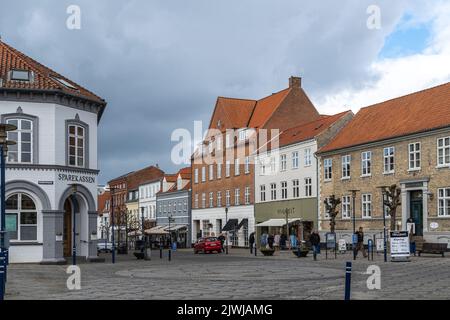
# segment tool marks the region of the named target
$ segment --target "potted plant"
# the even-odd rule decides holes
[[[273,256],[273,255],[275,251],[274,249],[263,247],[260,248],[261,253],[265,256]]]
[[[293,250],[294,256],[295,254],[298,258],[302,257],[306,257],[309,252],[309,248],[306,246],[306,242],[304,241],[302,241],[298,247]]]

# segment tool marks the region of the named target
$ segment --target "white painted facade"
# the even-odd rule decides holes
[[[72,193],[71,184],[76,183],[78,191],[75,197],[79,207],[76,215],[76,226],[78,235],[76,239],[77,254],[88,259],[97,257],[95,241],[97,230],[97,217],[96,213],[97,203],[97,113],[54,103],[31,102],[21,101],[0,101],[0,114],[3,122],[13,119],[24,119],[33,118],[32,141],[33,159],[31,163],[7,162],[6,177],[6,199],[15,194],[24,194],[30,197],[35,204],[37,215],[37,235],[35,240],[11,240],[10,259],[11,263],[34,263],[38,262],[59,263],[64,260],[62,249],[63,244],[62,233],[64,214],[64,203]],[[84,167],[69,167],[67,160],[67,121],[74,124],[79,124],[86,127],[84,151],[85,163]],[[17,221],[17,229],[22,225]]]
[[[226,232],[221,232],[221,228],[223,228],[228,220],[233,219],[237,219],[239,224],[244,219],[248,219],[248,231],[241,227],[237,233],[238,238],[238,242],[234,244],[234,246],[241,247],[248,247],[248,235],[255,231],[254,206],[252,205],[242,205],[240,206],[229,206],[227,215],[225,211],[225,207],[201,209],[192,209],[192,238],[194,243],[197,240],[199,231],[201,230],[203,236],[218,236],[222,233],[226,234]],[[231,235],[230,234],[228,240],[230,246],[232,243]]]
[[[255,164],[255,189],[254,191],[256,203],[261,203],[273,201],[313,198],[317,198],[317,162],[314,154],[317,150],[317,143],[314,139],[281,147],[271,152],[265,152],[261,153],[256,157]],[[299,195],[294,197],[293,181],[298,179],[299,185]],[[281,186],[282,182],[287,182],[287,198],[282,198],[282,193]],[[276,185],[276,199],[272,199],[271,188],[272,183]],[[294,166],[294,153],[298,154],[298,165]],[[265,200],[262,199],[261,186],[265,186]],[[307,192],[307,183],[306,179],[310,179],[311,190]],[[285,157],[286,167],[282,165],[281,157]]]
[[[157,180],[152,182],[144,184],[139,186],[139,212],[142,212],[142,208],[144,208],[144,217],[151,221],[156,221],[156,197],[157,193],[161,190],[161,180]]]

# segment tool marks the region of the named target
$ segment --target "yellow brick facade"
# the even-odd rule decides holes
[[[397,210],[397,221],[399,230],[406,230],[406,221],[410,216],[409,202],[412,191],[422,191],[424,223],[423,227],[424,238],[441,242],[450,242],[450,216],[438,217],[438,188],[450,188],[450,166],[438,167],[437,144],[438,138],[450,137],[450,127],[449,129],[387,140],[377,143],[344,149],[320,155],[320,177],[319,223],[322,231],[329,231],[329,221],[325,216],[324,199],[332,194],[341,198],[345,195],[351,195],[350,189],[360,190],[357,194],[355,203],[356,228],[363,226],[365,230],[374,233],[381,231],[383,227],[383,212],[381,191],[377,187],[395,184],[402,189],[402,204]],[[420,170],[413,171],[409,169],[409,144],[419,142],[421,145],[421,165]],[[395,147],[395,168],[394,173],[384,174],[384,159],[383,154],[384,148]],[[342,206],[339,206],[339,213],[336,220],[336,231],[353,231],[353,218],[342,219]],[[372,151],[371,170],[371,176],[362,178],[362,167],[361,158],[364,151]],[[371,194],[372,217],[362,219],[361,194]],[[351,155],[351,177],[347,180],[342,179],[342,157],[346,155]],[[324,180],[324,159],[332,159],[332,178],[329,182]],[[437,222],[439,226],[435,229],[430,228],[431,222]],[[389,229],[391,219],[387,219],[386,223]]]

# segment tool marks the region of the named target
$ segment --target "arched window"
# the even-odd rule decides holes
[[[11,240],[30,241],[37,241],[37,212],[35,203],[28,195],[21,193],[10,195],[6,202],[6,229],[9,233]]]
[[[68,153],[69,166],[84,167],[85,165],[85,130],[82,126],[72,125],[72,124],[68,126],[69,146],[68,144],[69,155]]]
[[[17,127],[17,131],[8,132],[8,140],[16,141],[17,145],[13,145],[8,148],[8,162],[13,163],[32,163],[33,157],[33,121],[26,119],[8,119],[6,123],[14,125]]]

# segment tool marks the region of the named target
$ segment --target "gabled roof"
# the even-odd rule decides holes
[[[321,133],[325,131],[337,121],[352,111],[346,111],[335,115],[328,116],[322,115],[320,119],[292,128],[286,130],[281,133],[279,139],[279,147],[284,146],[312,139],[316,137]]]
[[[188,167],[180,169],[178,173],[177,172],[177,176],[180,175],[183,180],[190,180],[191,178],[191,167]]]
[[[83,98],[99,104],[106,105],[106,101],[85,88],[45,66],[36,61],[8,45],[0,39],[0,78],[2,83],[0,89],[45,90],[55,92],[59,92],[73,96]],[[21,70],[33,72],[34,78],[33,82],[23,81],[14,81],[10,80],[8,75],[11,70]],[[56,79],[60,79],[70,84],[73,88],[65,85]]]
[[[281,103],[289,93],[291,90],[291,88],[287,88],[277,93],[273,94],[258,101],[257,103],[250,121],[248,127],[253,128],[259,128],[263,127],[268,120]]]
[[[223,109],[227,119],[232,126],[232,128],[242,128],[247,127],[253,112],[256,102],[255,100],[240,99],[234,98],[219,97],[217,100],[217,107]],[[210,128],[217,128],[217,123],[212,123]]]
[[[445,127],[450,127],[450,82],[435,87],[390,100],[367,107],[361,109],[356,115],[337,135],[331,142],[319,150],[319,154],[349,147],[356,146],[411,134],[424,132]]]

